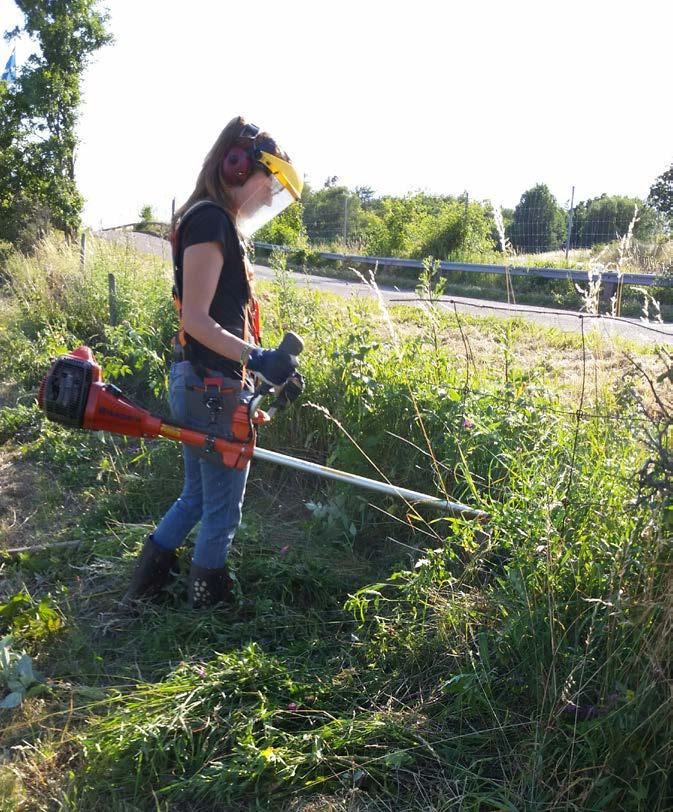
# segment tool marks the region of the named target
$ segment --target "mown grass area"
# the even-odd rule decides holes
[[[603,342],[596,334],[562,334],[525,323],[460,317],[434,309],[394,309],[386,315],[365,299],[342,300],[297,290],[283,271],[262,290],[267,345],[291,328],[304,337],[307,389],[299,405],[263,430],[259,445],[470,504],[491,514],[486,526],[253,463],[244,521],[233,552],[238,602],[230,608],[194,614],[185,607],[187,549],[167,601],[128,616],[117,606],[143,538],[180,490],[180,449],[174,444],[71,431],[44,421],[32,402],[50,357],[87,342],[111,380],[152,409],[163,408],[168,339],[174,327],[168,268],[128,250],[98,242],[83,271],[75,251],[51,241],[33,258],[11,257],[4,272],[0,318],[0,454],[7,470],[31,482],[32,494],[0,502],[0,542],[4,547],[45,545],[0,563],[0,632],[12,652],[26,651],[38,675],[25,679],[21,704],[0,711],[0,810],[524,810],[587,809],[663,810],[672,808],[669,435],[666,354]],[[118,326],[109,326],[107,274],[116,274]]]

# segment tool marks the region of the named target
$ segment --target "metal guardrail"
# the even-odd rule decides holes
[[[128,228],[134,228],[140,226],[159,226],[166,227],[170,224],[158,221],[141,221],[139,222],[124,224],[112,227],[102,228],[98,230],[105,232],[109,231],[122,230]]]
[[[491,264],[465,263],[439,261],[440,270],[450,272],[487,273],[501,275],[536,277],[584,282],[589,282],[589,272],[576,269],[568,269],[522,266],[510,266]],[[384,267],[396,267],[422,270],[423,261],[403,258],[354,255],[330,252],[317,252],[317,256],[328,260],[358,264],[380,265]],[[621,278],[622,284],[633,285],[667,287],[673,286],[673,277],[655,274],[624,273]],[[601,272],[601,283],[615,285],[621,280],[616,271]],[[264,250],[279,250],[292,253],[293,248],[262,242],[254,242],[255,247]],[[134,227],[140,223],[132,223],[101,230],[108,231]],[[148,222],[143,225],[167,225],[159,222]]]
[[[486,273],[503,275],[537,277],[552,279],[564,279],[581,282],[589,282],[589,272],[576,269],[567,269],[468,263],[440,261],[439,266],[440,270],[450,272]],[[423,269],[423,262],[419,260],[384,257],[353,255],[328,252],[317,252],[317,256],[329,260],[373,265],[378,264],[384,267],[397,267],[415,269]],[[626,273],[621,276],[622,284],[667,287],[673,286],[673,277],[650,274]],[[621,280],[616,271],[601,272],[601,281],[605,284],[616,284]],[[255,247],[264,250],[279,250],[289,252],[296,249],[261,242],[254,242]]]

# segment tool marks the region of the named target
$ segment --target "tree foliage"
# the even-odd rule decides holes
[[[255,241],[268,243],[302,249],[307,247],[308,241],[303,219],[303,207],[301,202],[297,201],[291,205],[279,215],[274,218],[255,233],[254,237]]]
[[[543,184],[539,184],[524,192],[519,203],[516,207],[508,236],[514,248],[519,251],[528,253],[558,250],[564,243],[566,231],[566,215],[547,186]]]
[[[392,197],[381,198],[373,209],[379,220],[378,228],[372,229],[370,237],[370,249],[372,253],[383,256],[406,256],[414,258],[421,258],[431,255],[440,259],[451,259],[456,252],[467,254],[492,250],[494,246],[490,234],[491,230],[486,208],[481,203],[468,203],[467,199],[427,195],[422,192],[402,198]]]
[[[649,205],[669,220],[673,222],[673,163],[667,170],[657,177],[650,189],[648,199]]]
[[[50,225],[71,236],[78,231],[83,200],[75,184],[75,163],[77,143],[76,126],[81,95],[81,78],[93,53],[112,39],[106,30],[107,14],[97,9],[98,0],[15,0],[24,17],[24,24],[5,35],[10,40],[25,32],[39,48],[20,70],[16,82],[4,85],[0,97],[0,238],[7,239],[24,247]]]
[[[304,206],[304,221],[309,239],[316,243],[334,241],[346,242],[350,245],[362,245],[371,219],[363,208],[363,202],[358,190],[352,192],[345,186],[337,185],[337,177],[329,177],[321,190],[313,191],[309,186],[305,187],[302,199]],[[372,200],[371,190],[365,190],[365,199]]]
[[[305,208],[304,219],[309,239],[314,243],[345,242],[348,247],[371,255],[422,258],[429,255],[448,260],[454,252],[477,253],[493,250],[491,227],[487,208],[479,203],[469,203],[467,199],[418,193],[401,197],[387,196],[376,198],[370,187],[357,187],[352,193],[347,187],[334,185],[331,177],[324,187],[316,191],[306,189],[303,198]]]
[[[571,240],[571,248],[588,248],[594,245],[609,243],[627,234],[633,221],[633,233],[637,238],[644,239],[652,235],[657,225],[657,219],[654,211],[641,200],[622,196],[609,196],[604,194],[599,197],[580,202],[574,210]]]
[[[168,226],[157,222],[157,217],[150,203],[146,203],[140,210],[138,217],[140,218],[133,228],[134,231],[138,231],[142,234],[153,234],[158,237],[168,237]]]

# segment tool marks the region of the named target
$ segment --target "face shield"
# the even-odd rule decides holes
[[[263,171],[254,174],[244,186],[250,188],[250,196],[243,201],[238,213],[237,223],[239,228],[247,237],[251,236],[287,208],[290,204],[299,199],[303,186],[303,182],[292,164],[268,152],[260,151],[257,157],[257,163]]]

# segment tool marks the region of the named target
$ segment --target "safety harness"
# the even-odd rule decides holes
[[[194,212],[207,206],[212,206],[220,210],[230,219],[229,213],[221,205],[209,200],[201,200],[193,204],[182,216],[178,225],[173,230],[170,238],[172,250],[174,282],[172,291],[174,303],[179,319],[179,329],[173,337],[173,357],[182,360],[193,360],[188,335],[184,329],[182,313],[182,301],[178,284],[179,260],[181,251],[182,227],[186,221]],[[253,296],[246,270],[245,264],[247,256],[244,244],[239,240],[242,262],[242,268],[248,293],[248,299],[246,303],[243,327],[243,341],[251,341],[257,346],[261,345],[261,327],[260,310],[258,300]],[[246,369],[243,365],[242,379],[245,380]]]
[[[171,235],[174,274],[173,299],[179,319],[179,330],[173,337],[173,360],[189,360],[198,376],[202,381],[202,386],[188,386],[189,411],[198,421],[207,421],[204,431],[207,435],[203,447],[196,452],[207,459],[213,459],[215,444],[218,437],[240,445],[241,453],[231,467],[242,467],[248,462],[255,443],[256,431],[249,408],[252,392],[246,386],[246,365],[242,366],[241,381],[231,379],[206,368],[203,364],[195,362],[189,336],[184,329],[182,313],[182,302],[178,280],[182,239],[182,226],[192,214],[208,205],[218,208],[230,219],[229,213],[221,206],[209,200],[202,200],[192,205],[185,213]],[[252,293],[246,271],[246,257],[245,246],[239,241],[242,261],[241,265],[248,293],[243,326],[243,340],[259,345],[261,340],[259,305]]]

